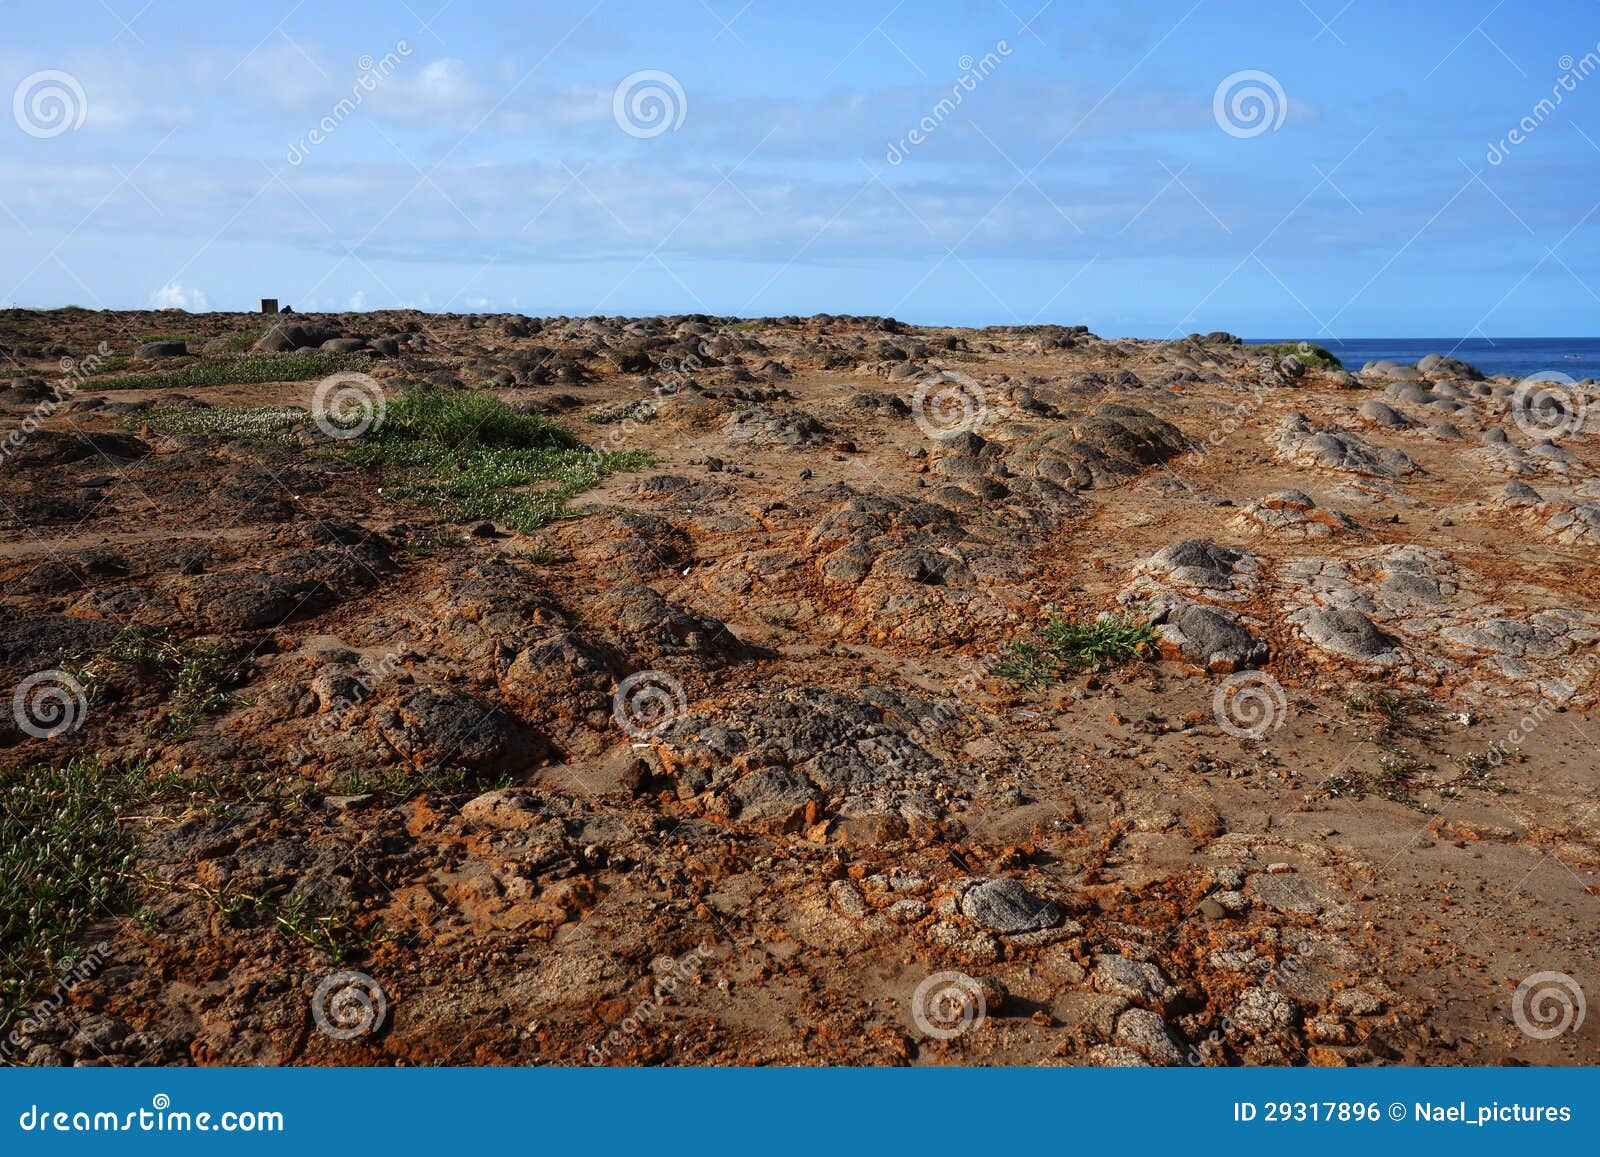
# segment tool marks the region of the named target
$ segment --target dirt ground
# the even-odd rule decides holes
[[[352,349],[387,402],[423,389],[489,391],[516,409],[546,414],[599,452],[647,451],[648,465],[607,473],[549,525],[523,531],[420,503],[393,470],[357,463],[313,421],[317,380],[173,387],[170,372],[267,356],[243,351],[270,321],[247,314],[0,313],[0,430],[15,431],[0,471],[0,671],[21,705],[0,722],[0,765],[19,776],[80,757],[138,770],[152,785],[120,819],[136,840],[123,903],[95,911],[71,932],[78,952],[103,944],[105,963],[21,1032],[8,1059],[31,1064],[1600,1064],[1600,1015],[1581,1015],[1600,985],[1600,666],[1600,444],[1582,421],[1556,429],[1517,386],[1448,361],[1424,372],[1322,367],[1313,351],[1256,353],[1221,334],[1169,343],[1102,339],[1076,328],[933,329],[873,318],[539,319],[387,313],[281,318]],[[1143,653],[1018,679],[1052,620],[1090,625],[1106,613],[1158,627]],[[117,658],[128,635],[228,657],[229,689],[183,729],[158,661]],[[171,432],[152,414],[238,407],[305,408],[277,439]],[[30,676],[91,670],[98,676],[60,735],[23,727]],[[137,342],[154,333],[187,335],[187,354],[136,358]],[[120,374],[83,371],[103,342]]]

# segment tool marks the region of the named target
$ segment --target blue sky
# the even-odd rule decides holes
[[[369,4],[8,1],[0,87],[14,97],[0,129],[0,305],[243,309],[270,295],[305,310],[404,306],[572,315],[701,312],[731,314],[887,313],[914,322],[965,324],[1084,323],[1104,334],[1160,336],[1197,330],[1294,337],[1595,335],[1600,303],[1600,2],[1193,0],[1111,3],[712,0],[514,4],[429,0]],[[641,85],[666,102],[629,103]]]

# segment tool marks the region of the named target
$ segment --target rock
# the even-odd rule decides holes
[[[962,896],[961,907],[964,915],[985,928],[1004,934],[1026,933],[1053,927],[1061,923],[1064,913],[1059,905],[1029,892],[1020,882],[1010,878],[1001,878],[979,884],[971,888]]]
[[[1267,645],[1225,612],[1193,604],[1172,612],[1161,628],[1162,637],[1182,654],[1213,671],[1229,672],[1258,664],[1267,657]]]
[[[1119,954],[1105,954],[1098,957],[1091,975],[1092,981],[1097,991],[1160,1007],[1177,996],[1177,990],[1159,967],[1152,963],[1135,961]]]
[[[1118,1044],[1134,1049],[1155,1065],[1171,1067],[1185,1063],[1187,1044],[1160,1015],[1141,1008],[1132,1008],[1122,1013],[1116,1021],[1116,1040]]]
[[[1280,993],[1267,988],[1255,987],[1244,991],[1229,1017],[1234,1028],[1253,1037],[1289,1029],[1298,1020],[1298,1011],[1294,1003]]]
[[[1337,607],[1325,607],[1315,611],[1306,620],[1302,628],[1306,636],[1312,643],[1325,650],[1348,657],[1366,659],[1376,658],[1394,650],[1396,643],[1363,614],[1353,609]]]
[[[1430,353],[1418,361],[1415,368],[1421,373],[1433,377],[1443,377],[1460,378],[1474,381],[1483,380],[1483,374],[1474,367],[1458,359],[1435,353]]]
[[[185,341],[179,340],[144,342],[137,347],[135,357],[144,360],[153,360],[163,358],[187,356],[189,352]]]
[[[1380,426],[1392,428],[1405,428],[1412,424],[1410,420],[1383,402],[1374,399],[1366,402],[1360,407],[1360,415]]]
[[[1137,1051],[1129,1047],[1108,1045],[1095,1045],[1089,1051],[1090,1062],[1097,1067],[1150,1067],[1150,1063]]]

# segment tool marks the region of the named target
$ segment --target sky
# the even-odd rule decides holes
[[[1065,0],[757,0],[335,3],[1,0],[0,91],[12,93],[11,119],[0,126],[0,306],[245,310],[272,296],[302,311],[396,308],[560,315],[690,313],[737,315],[881,314],[928,325],[1086,324],[1100,334],[1157,337],[1215,330],[1280,338],[1587,336],[1600,327],[1600,0],[1292,0],[1069,3]]]

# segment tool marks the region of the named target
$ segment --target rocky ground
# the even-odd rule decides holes
[[[1101,339],[1079,328],[922,329],[872,317],[553,319],[385,313],[306,317],[12,311],[1,314],[0,670],[14,707],[1,721],[9,1061],[32,1064],[1556,1064],[1600,1062],[1600,1017],[1580,1014],[1600,985],[1600,722],[1600,445],[1583,421],[1594,383],[1566,387],[1565,409],[1447,359],[1347,373],[1308,350],[1251,351],[1221,333],[1168,343]],[[362,455],[429,391],[490,396],[574,434],[558,477],[487,472],[469,500],[448,496],[449,460],[421,487],[398,459]],[[444,455],[492,444],[481,416]],[[328,374],[363,405],[329,416]]]

